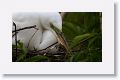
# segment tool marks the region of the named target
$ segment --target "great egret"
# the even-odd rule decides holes
[[[61,44],[67,49],[67,45],[65,40],[62,34],[62,20],[60,14],[57,12],[45,12],[47,13],[41,12],[21,12],[19,13],[14,13],[12,17],[13,22],[16,24],[17,28],[17,29],[24,28],[24,27],[36,25],[36,27],[37,29],[34,28],[22,30],[17,33],[17,39],[24,43],[24,44],[28,49],[33,50],[33,49],[42,50],[55,43],[58,42]],[[12,38],[12,43],[15,44],[15,39],[14,39],[15,37]],[[12,29],[15,30],[15,28],[13,25]],[[53,49],[54,51],[56,50],[54,49]]]

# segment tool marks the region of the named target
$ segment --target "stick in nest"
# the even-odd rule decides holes
[[[13,21],[13,25],[15,26],[15,38],[16,48],[15,52],[16,50],[16,59],[17,57],[17,33],[16,29],[16,25]]]
[[[36,25],[32,26],[30,26],[18,29],[16,29],[17,32],[22,30],[34,28],[38,30],[36,27]],[[14,33],[16,31],[14,30],[11,32]]]
[[[55,42],[57,43],[54,43],[46,48],[41,50],[36,50],[38,51],[34,50],[30,51],[31,54],[37,53],[41,53],[42,51],[42,53],[46,50],[54,45],[55,45],[59,42]]]

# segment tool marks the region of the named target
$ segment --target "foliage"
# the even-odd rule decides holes
[[[102,60],[102,31],[101,24],[102,20],[101,22],[102,15],[101,17],[101,12],[69,12],[64,16],[63,23],[63,32],[70,47],[71,53],[72,54],[67,54],[63,49],[63,51],[65,54],[66,55],[62,54],[58,56],[55,56],[51,54],[52,55],[28,55],[29,51],[25,48],[23,43],[19,41],[17,43],[18,52],[17,59],[15,59],[15,45],[13,45],[13,61],[24,62],[24,61],[27,62],[53,62],[57,61],[68,62],[101,62]]]
[[[63,31],[69,43],[69,45],[72,51],[74,51],[75,51],[74,53],[72,52],[72,56],[69,59],[69,61],[74,62],[78,62],[82,61],[87,62],[98,62],[102,61],[102,32],[101,28],[102,30],[101,21],[102,23],[101,18],[101,13],[99,12],[84,12],[76,13],[72,12],[67,14],[66,15],[63,21]]]
[[[44,61],[48,61],[48,58],[45,56],[41,55],[29,56],[27,48],[25,48],[23,43],[19,41],[17,43],[17,52],[18,50],[17,55],[17,59],[14,58],[16,57],[15,54],[16,56],[15,51],[16,51],[15,48],[16,50],[16,45],[12,45],[13,55],[13,61],[20,62],[33,62]]]

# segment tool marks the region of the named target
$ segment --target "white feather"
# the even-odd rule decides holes
[[[28,48],[32,50],[32,49],[37,48],[35,49],[41,50],[46,48],[56,42],[57,42],[57,37],[56,39],[55,33],[54,35],[52,31],[51,33],[51,29],[50,25],[51,23],[57,28],[61,30],[62,30],[62,20],[60,14],[56,12],[50,13],[44,13],[40,12],[42,13],[36,12],[23,12],[21,13],[17,13],[13,14],[12,18],[13,22],[17,25],[17,29],[18,29],[30,26],[36,25],[36,28],[40,29],[38,30],[35,29],[31,28],[33,29],[28,29],[20,31],[17,35],[18,40],[19,40],[24,43],[27,48],[28,45]],[[13,36],[13,44],[15,44],[15,40]],[[14,29],[14,25],[13,28],[11,29]]]

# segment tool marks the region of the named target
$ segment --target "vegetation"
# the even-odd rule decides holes
[[[101,62],[102,60],[102,25],[101,27],[102,22],[101,20],[102,16],[101,12],[69,12],[64,16],[63,23],[63,32],[69,45],[71,52],[70,54],[66,53],[64,49],[61,46],[60,49],[57,53],[57,54],[48,54],[43,52],[43,54],[30,54],[30,51],[29,51],[25,48],[23,43],[19,41],[18,40],[17,45],[18,53],[20,53],[16,55],[15,48],[16,50],[16,46],[14,44],[12,47],[12,56],[13,61],[18,62]]]

